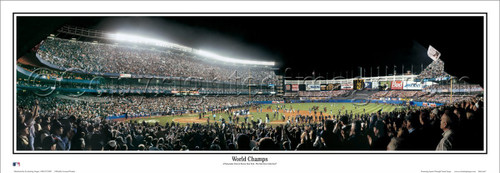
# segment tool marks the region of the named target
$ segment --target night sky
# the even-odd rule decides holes
[[[420,72],[421,63],[424,67],[433,61],[425,54],[430,44],[442,53],[441,59],[445,62],[445,71],[454,76],[470,76],[469,82],[483,85],[483,17],[325,17],[206,17],[52,17],[48,18],[40,17],[35,18],[27,17],[18,18],[18,54],[21,54],[37,42],[64,25],[71,25],[113,32],[126,33],[159,39],[188,46],[197,49],[207,50],[223,56],[247,59],[276,61],[282,70],[288,67],[292,69],[287,75],[299,76],[310,75],[313,70],[318,75],[333,77],[333,74],[345,76],[346,70],[351,77],[351,71],[355,72],[354,76],[359,76],[358,66],[366,68],[366,76],[370,76],[370,67],[372,67],[374,77],[377,73],[376,67],[380,65],[380,74],[385,76],[385,66],[389,67],[388,73],[393,75],[393,66],[397,65],[397,74],[401,74],[401,65],[405,66],[405,72],[410,69],[412,64],[414,72]]]

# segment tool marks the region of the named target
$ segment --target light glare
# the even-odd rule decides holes
[[[237,59],[225,57],[206,51],[201,50],[197,50],[184,46],[155,39],[147,38],[133,35],[120,33],[116,33],[114,34],[108,34],[109,38],[114,40],[121,41],[136,43],[153,45],[163,47],[171,47],[175,48],[180,49],[187,52],[194,53],[198,54],[198,55],[217,60],[225,62],[235,63],[239,64],[260,65],[274,66],[275,64],[274,62],[270,61],[257,61]]]
[[[199,55],[210,58],[215,59],[221,61],[235,63],[241,64],[260,65],[265,65],[274,66],[274,62],[258,61],[247,60],[237,59],[230,58],[221,56],[207,51],[199,50],[196,53]]]

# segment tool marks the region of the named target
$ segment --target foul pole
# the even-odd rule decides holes
[[[454,78],[451,78],[450,81],[451,81],[450,90],[450,103],[452,103],[453,91],[453,80],[452,79]]]
[[[248,83],[249,97],[249,102],[251,102],[251,89],[250,82],[252,78],[251,70],[249,70],[250,74],[249,82]]]

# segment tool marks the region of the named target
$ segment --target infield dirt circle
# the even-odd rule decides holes
[[[181,117],[172,119],[172,121],[180,123],[206,123],[207,121],[207,117],[210,115],[206,115],[200,119],[198,118],[200,117]],[[213,119],[210,119],[210,122],[213,122]],[[250,117],[253,115],[247,115]]]
[[[199,119],[198,117],[179,117],[181,118],[176,118],[172,119],[172,121],[180,123],[202,123],[206,122],[206,118]]]

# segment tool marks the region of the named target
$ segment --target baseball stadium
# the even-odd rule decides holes
[[[387,53],[388,59],[379,61],[350,57],[354,49],[343,50],[340,44],[326,48],[327,42],[313,42],[320,37],[296,36],[302,42],[333,53],[340,52],[338,56],[323,54],[331,58],[315,59],[312,46],[296,49],[291,45],[279,58],[250,58],[259,54],[238,52],[239,46],[224,45],[224,41],[211,43],[209,47],[199,44],[200,40],[212,41],[199,35],[176,42],[160,37],[119,32],[113,29],[88,24],[97,20],[104,23],[110,20],[99,19],[86,20],[69,17],[54,24],[51,18],[45,19],[46,29],[40,29],[36,37],[25,31],[30,29],[34,19],[18,19],[15,85],[15,151],[23,152],[32,151],[145,151],[196,152],[211,151],[317,151],[484,151],[484,87],[482,63],[456,71],[457,62],[444,58],[453,50],[438,47],[444,42],[429,39],[402,41],[399,33],[387,41],[408,46],[410,51],[391,50],[405,53]],[[250,37],[264,37],[268,40],[259,47],[271,46],[272,36],[252,33],[253,28],[229,19],[205,19],[220,25],[190,19],[185,20],[176,18],[175,22],[183,24],[185,28],[194,27],[221,31],[215,34],[230,37],[246,32],[237,41]],[[273,20],[278,23],[294,19],[315,28],[315,18],[297,19],[258,18],[246,23],[265,26],[274,35],[280,35],[280,29],[273,29]],[[378,56],[373,47],[386,49],[359,39],[362,50],[361,56]],[[283,48],[292,42],[277,36]],[[379,22],[402,24],[382,17]],[[301,54],[296,58],[287,58],[291,54]],[[163,21],[175,20],[171,17],[163,17]],[[305,57],[303,52],[311,53],[311,58]],[[354,37],[346,39],[347,47]],[[266,57],[280,56],[271,52]],[[347,19],[333,19],[340,23]],[[337,42],[342,42],[341,36],[336,37]],[[288,32],[303,31],[298,28]]]

